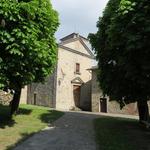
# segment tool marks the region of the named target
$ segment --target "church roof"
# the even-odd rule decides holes
[[[80,33],[72,33],[60,39],[61,42],[63,42],[67,40],[79,37],[83,39],[88,41],[88,39],[80,35],[78,34]]]

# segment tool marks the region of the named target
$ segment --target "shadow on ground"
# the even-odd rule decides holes
[[[22,143],[14,150],[23,150],[28,149],[39,150],[43,150],[54,149],[52,150],[61,149],[59,150],[66,149],[84,150],[82,149],[91,150],[97,150],[91,146],[93,146],[92,139],[93,141],[94,137],[90,138],[90,140],[87,140],[87,137],[92,134],[92,129],[88,128],[88,124],[91,124],[94,120],[94,125],[96,137],[96,140],[99,145],[100,146],[96,149],[103,150],[150,150],[150,131],[139,124],[138,120],[134,119],[121,118],[117,117],[109,117],[96,114],[81,112],[65,112],[66,115],[58,120],[48,128],[42,131],[34,136],[30,139]],[[42,120],[48,123],[49,115],[46,113],[40,116]],[[46,143],[49,145],[42,144],[40,143]],[[79,145],[79,148],[75,147]],[[88,143],[90,145],[85,145]]]
[[[64,117],[57,121],[60,123],[55,123],[49,126],[50,128],[39,133],[42,134],[42,138],[36,142],[34,146],[40,147],[40,143],[45,142],[49,140],[49,136],[54,138],[55,140],[55,134],[61,135],[57,144],[60,142],[61,144],[61,139],[64,140],[64,135],[68,134],[68,140],[71,144],[69,145],[68,143],[68,146],[72,146],[72,143],[79,139],[78,138],[74,140],[72,137],[72,134],[78,134],[79,129],[82,133],[84,130],[88,130],[86,127],[86,120],[94,120],[94,125],[97,143],[100,145],[98,149],[103,150],[150,150],[150,131],[138,123],[138,120],[134,119],[130,119],[115,117],[109,117],[96,114],[81,112],[65,112],[66,114],[72,121],[70,122],[68,118]],[[62,112],[60,112],[53,110],[49,110],[45,113],[43,113],[38,116],[38,119],[45,123],[50,124],[55,120],[62,115]],[[28,141],[27,144],[25,140],[37,132],[34,132],[29,134],[25,133],[21,134],[22,139],[18,141],[16,145],[14,145],[7,147],[7,150],[11,150],[17,145],[23,144],[28,147]],[[28,109],[20,109],[19,114],[30,114],[32,110]],[[62,130],[66,129],[67,133],[63,133],[63,134],[59,132],[62,128]],[[82,140],[80,140],[83,144],[84,139],[84,137],[86,141],[86,135],[84,135]],[[8,110],[8,107],[3,106],[3,110]],[[58,121],[63,120],[63,122],[61,123]],[[1,111],[2,110],[0,106],[0,113]],[[57,143],[51,143],[55,145]],[[2,113],[4,117],[5,116],[4,114]],[[11,124],[13,125],[15,122]],[[6,124],[4,124],[5,128]],[[82,127],[80,126],[82,123]],[[1,125],[0,128],[2,128]],[[87,132],[90,133],[90,131]],[[29,141],[32,142],[32,140]]]
[[[52,110],[48,110],[47,113],[44,113],[39,116],[39,118],[42,122],[47,123],[51,123],[57,119],[58,118],[62,116],[63,114],[63,113],[58,111]],[[50,116],[50,114],[51,114],[51,115]]]
[[[6,126],[13,127],[15,123],[16,123],[14,119],[10,117],[10,108],[9,106],[1,105],[0,106],[0,128],[4,129]],[[44,123],[50,123],[57,119],[57,118],[61,116],[62,112],[60,112],[53,110],[48,110],[47,113],[41,113],[43,114],[39,115],[39,118],[37,119],[39,119]],[[30,115],[32,111],[32,109],[26,108],[19,108],[19,110],[17,114],[18,115]]]
[[[47,123],[48,126],[51,126],[52,122],[53,122],[57,119],[63,115],[63,114],[64,113],[53,110],[48,110],[47,113],[44,113],[39,116],[39,119],[42,121],[40,122]],[[33,132],[31,133],[22,133],[20,134],[21,138],[21,139],[16,142],[16,144],[8,146],[6,149],[7,150],[11,150],[26,140],[31,137],[38,132]],[[28,114],[28,111],[25,109],[20,109],[20,113],[24,113]],[[45,132],[43,131],[37,131],[40,132]]]
[[[12,116],[11,118],[10,115],[10,107],[6,105],[0,105],[0,128],[4,129],[6,126],[11,127],[13,127],[16,122],[15,121]],[[17,115],[28,115],[33,111],[31,109],[19,108]]]
[[[122,118],[106,117],[107,116],[96,119],[94,122],[96,138],[96,140],[99,145],[99,149],[102,150],[145,150],[150,150],[150,144],[149,146],[150,140],[150,129],[146,129],[144,125],[139,124],[138,120]]]
[[[10,115],[10,110],[9,106],[0,105],[0,139],[4,137],[4,141],[0,141],[0,149],[11,150],[19,144],[34,134],[40,131],[44,128],[49,125],[50,126],[52,122],[59,118],[60,117],[65,113],[53,110],[50,110],[50,108],[46,108],[37,106],[27,105],[21,105],[16,115],[11,118]],[[11,141],[12,142],[7,142],[7,141]]]
[[[16,142],[15,144],[8,146],[7,146],[6,150],[12,150],[17,146],[32,136],[38,132],[34,132],[31,134],[32,133],[28,134],[30,133],[24,133],[20,134],[21,138],[21,139]]]

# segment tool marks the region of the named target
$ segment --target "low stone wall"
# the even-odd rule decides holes
[[[27,104],[29,104],[43,106],[55,108],[55,100],[54,102],[55,94],[55,86],[54,82],[55,72],[53,74],[46,78],[46,79],[45,83],[41,84],[43,83],[33,83],[29,85],[28,84],[27,93]]]
[[[125,105],[121,110],[120,108],[120,104],[115,101],[108,101],[107,106],[107,112],[110,113],[121,114],[134,115],[138,115],[137,104],[138,103],[131,103],[127,105]]]
[[[8,93],[1,90],[0,91],[0,104],[7,105],[9,104],[13,97],[13,95],[12,94],[8,92]]]

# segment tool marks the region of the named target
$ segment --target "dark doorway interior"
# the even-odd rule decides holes
[[[80,90],[81,90],[80,86],[76,85],[73,85],[73,93],[75,105],[76,107],[80,107]]]
[[[106,113],[107,113],[107,99],[105,98],[100,98],[100,111]]]
[[[34,93],[34,100],[33,104],[36,105],[36,101],[37,95],[38,94]]]

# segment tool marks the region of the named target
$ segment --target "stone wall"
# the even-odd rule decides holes
[[[92,111],[95,112],[101,112],[101,107],[100,98],[104,97],[103,96],[102,91],[99,86],[99,82],[97,80],[97,69],[93,69],[92,72]],[[106,97],[107,101],[107,112],[110,113],[122,114],[137,115],[138,113],[137,109],[137,105],[136,103],[132,103],[127,105],[121,109],[120,108],[120,104],[115,101],[109,101],[109,97]]]
[[[81,92],[80,103],[81,109],[87,111],[91,111],[91,80],[85,83],[81,86]]]
[[[102,91],[99,87],[99,82],[97,80],[97,70],[95,69],[93,70],[92,71],[92,91],[91,98],[92,108],[92,112],[99,112],[99,108],[100,106],[99,101],[100,103],[100,97],[102,97]]]
[[[21,92],[20,103],[21,104],[27,104],[27,86],[23,87],[25,88],[22,88]]]
[[[51,107],[55,107],[55,71],[53,74],[46,78],[46,79],[45,83],[41,84],[43,83],[33,83],[30,85],[28,85],[28,86],[27,103],[30,104],[44,106]]]
[[[108,101],[107,108],[107,112],[110,113],[123,114],[134,115],[138,115],[137,104],[138,103],[131,103],[127,105],[125,105],[121,110],[120,108],[120,104],[115,101]]]
[[[0,104],[7,105],[9,105],[10,101],[12,100],[13,96],[12,94],[8,92],[8,93],[1,90],[0,91]]]

